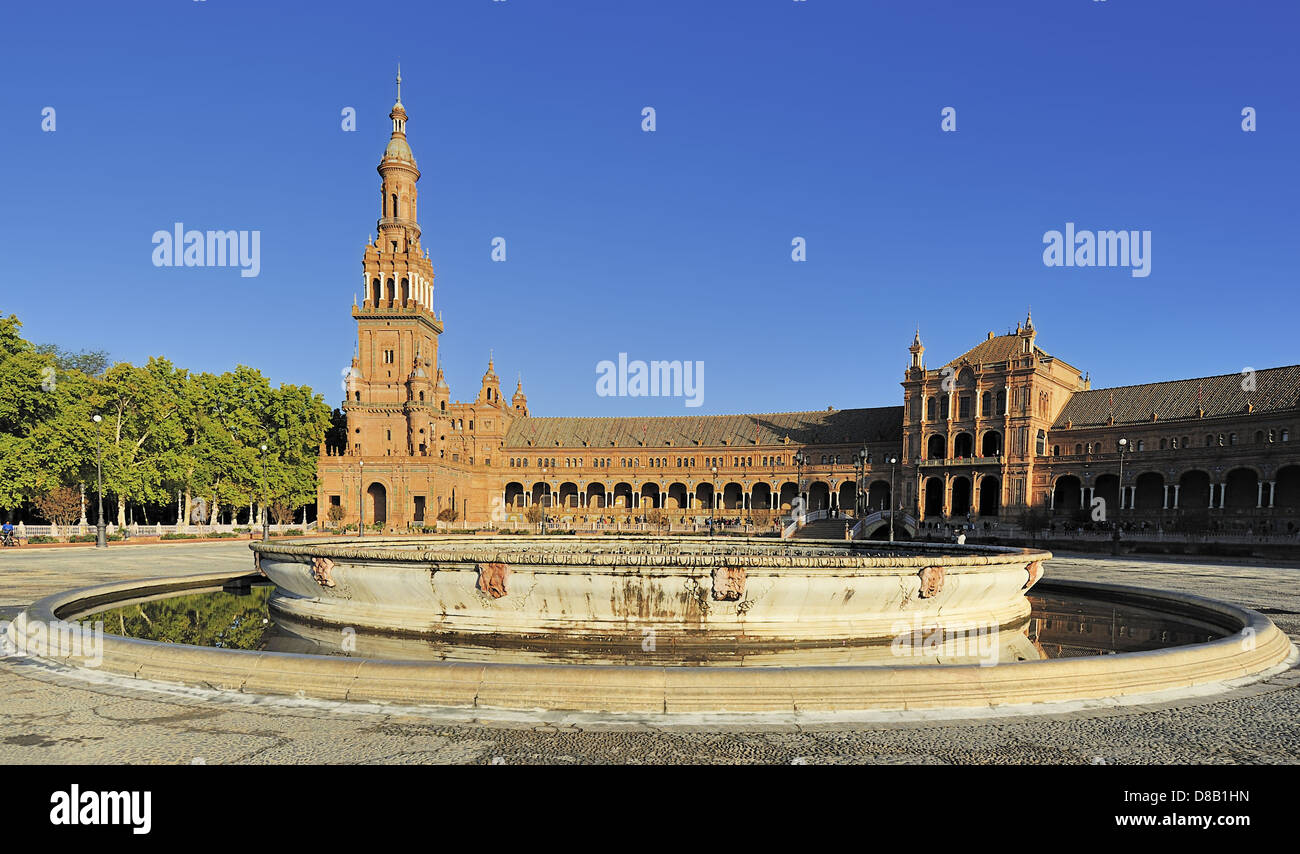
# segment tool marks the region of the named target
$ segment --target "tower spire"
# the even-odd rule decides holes
[[[397,66],[397,74],[396,79],[397,91],[396,104],[401,104],[401,95],[400,90],[402,79],[400,69],[400,60]]]

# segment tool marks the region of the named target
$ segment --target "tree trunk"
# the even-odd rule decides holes
[[[192,496],[189,487],[187,486],[184,493],[181,516],[177,521],[178,528],[185,528],[189,526],[189,522],[192,504]]]

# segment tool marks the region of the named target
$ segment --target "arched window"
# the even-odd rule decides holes
[[[1214,437],[1210,434],[1206,434],[1205,439],[1205,446],[1208,447],[1212,446],[1214,443]]]
[[[379,278],[372,279],[372,294],[371,299],[372,305],[377,306],[381,297],[381,282]]]
[[[1138,440],[1136,444],[1136,450],[1140,452],[1144,450],[1144,440]]]
[[[928,421],[932,421],[936,419],[936,413],[937,403],[934,397],[927,398],[926,409],[926,418]]]
[[[1167,447],[1167,440],[1162,438],[1160,441],[1160,450],[1165,450]]]
[[[1080,444],[1076,444],[1075,449],[1075,455],[1079,455],[1083,453],[1083,446]]]
[[[1054,445],[1052,455],[1055,456],[1060,456],[1060,445]]]
[[[1046,432],[1041,429],[1037,431],[1036,444],[1036,454],[1040,456],[1045,455]]]
[[[395,218],[399,216],[398,209],[398,198],[396,194],[391,194],[391,216]]]
[[[1263,443],[1264,439],[1264,432],[1261,430],[1256,432],[1255,437],[1255,443]]]
[[[985,391],[982,396],[980,416],[988,416],[992,414],[992,404],[993,400],[992,393]]]
[[[355,402],[360,402],[361,396],[359,391],[355,391],[357,392],[354,392],[355,398]]]
[[[1236,446],[1237,442],[1237,435],[1234,431],[1228,434],[1228,444]]]
[[[1289,430],[1284,428],[1281,431],[1281,442],[1289,442]]]

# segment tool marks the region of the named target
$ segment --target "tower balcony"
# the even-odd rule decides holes
[[[419,317],[432,325],[436,332],[443,333],[443,325],[431,309],[414,300],[409,299],[404,302],[397,300],[380,300],[378,305],[374,305],[370,300],[366,300],[362,305],[352,307],[352,316],[356,318],[395,317]]]

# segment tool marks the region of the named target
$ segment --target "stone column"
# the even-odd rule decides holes
[[[1162,509],[1166,510],[1169,509],[1169,484],[1163,484],[1163,504]]]
[[[1224,509],[1226,498],[1226,482],[1219,485],[1219,509]]]
[[[1174,491],[1173,500],[1173,509],[1179,509],[1179,498],[1180,484],[1174,484],[1173,487]]]
[[[1263,507],[1263,490],[1264,482],[1260,480],[1257,484],[1257,509]]]
[[[1270,509],[1274,508],[1275,492],[1275,481],[1268,481],[1269,489],[1269,501],[1268,506]]]

